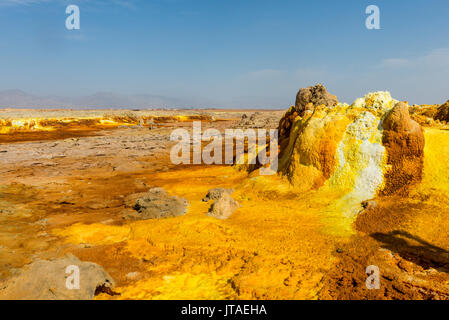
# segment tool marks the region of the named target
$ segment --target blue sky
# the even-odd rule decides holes
[[[117,0],[82,1],[70,0],[0,0],[0,90],[17,89],[40,95],[59,95],[70,96],[87,95],[102,91],[124,94],[150,94],[197,100],[203,104],[222,107],[287,107],[292,104],[298,88],[321,82],[342,101],[350,102],[370,91],[389,90],[395,98],[415,103],[442,103],[449,98],[449,0],[387,1],[346,0],[342,1],[186,0]],[[81,12],[81,29],[69,31],[65,27],[65,7],[70,4],[77,4]],[[365,28],[365,9],[370,3],[380,7],[381,30],[369,30]]]

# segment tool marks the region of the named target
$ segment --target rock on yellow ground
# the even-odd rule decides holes
[[[122,295],[113,298],[132,299],[180,299],[188,297],[194,299],[267,299],[272,298],[315,299],[321,287],[321,281],[327,269],[331,267],[336,243],[344,238],[332,236],[324,231],[319,206],[310,207],[308,202],[299,195],[292,196],[292,190],[288,182],[278,177],[271,177],[266,180],[261,177],[247,179],[247,174],[229,167],[212,166],[205,169],[186,169],[158,174],[152,178],[165,182],[162,186],[169,192],[187,198],[190,204],[187,214],[181,217],[128,223],[122,226],[110,226],[99,224],[84,225],[78,224],[55,231],[58,235],[66,237],[67,241],[76,244],[82,243],[97,244],[124,244],[132,257],[156,262],[147,264],[148,271],[152,276],[129,285],[114,289]],[[209,204],[200,201],[209,188],[218,187],[236,187],[233,197],[243,205],[228,220],[218,220],[206,215]],[[112,298],[102,293],[98,299]]]

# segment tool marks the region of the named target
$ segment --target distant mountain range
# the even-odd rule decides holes
[[[189,100],[165,97],[163,96],[143,94],[131,95],[124,95],[107,92],[100,92],[87,96],[73,97],[51,96],[41,96],[35,95],[19,90],[10,90],[0,91],[0,108],[72,108],[81,109],[104,108],[126,108],[130,109],[135,108],[198,108],[207,107],[204,102],[196,101],[193,98]]]

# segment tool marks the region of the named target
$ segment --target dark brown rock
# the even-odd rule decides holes
[[[324,105],[329,107],[336,105],[338,102],[337,96],[330,94],[322,84],[318,84],[316,85],[305,88],[301,88],[297,94],[296,98],[295,107],[295,111],[301,116],[303,116],[306,110],[313,110],[315,106]]]
[[[439,107],[434,119],[437,120],[442,121],[449,122],[449,99],[447,102],[443,104]]]

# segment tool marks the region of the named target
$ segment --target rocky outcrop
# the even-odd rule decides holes
[[[408,105],[403,102],[398,102],[393,108],[392,110],[388,112],[382,123],[383,129],[388,131],[405,132],[412,132],[421,130],[419,124],[412,120],[410,116],[409,109]]]
[[[388,156],[387,164],[392,167],[385,173],[385,186],[381,193],[387,195],[398,193],[402,194],[407,193],[409,186],[420,182],[422,178],[425,140],[422,127],[410,117],[408,104],[399,101],[394,107],[386,116],[382,123],[384,129],[382,142],[386,148]]]
[[[406,193],[410,186],[420,181],[423,173],[424,141],[423,130],[419,124],[411,119],[407,104],[391,98],[389,92],[374,92],[356,100],[350,105],[339,103],[332,107],[324,105],[314,106],[313,112],[306,112],[301,116],[296,106],[292,107],[280,123],[281,131],[279,163],[279,172],[288,179],[298,192],[303,192],[324,187],[329,189],[332,193],[345,195],[336,206],[347,208],[349,217],[360,211],[360,203],[380,195],[388,195]],[[288,138],[282,131],[288,130]]]
[[[173,217],[184,215],[187,211],[188,203],[186,199],[175,196],[169,196],[163,188],[153,188],[141,197],[137,199],[133,208],[135,212],[126,211],[125,218],[130,219],[140,219],[138,220],[155,219]]]
[[[113,293],[111,289],[114,284],[114,282],[110,275],[100,266],[94,263],[81,261],[73,255],[69,255],[63,258],[54,260],[38,260],[26,266],[15,276],[2,285],[0,289],[0,299],[41,300],[89,300],[93,299],[96,293],[103,292]],[[77,286],[77,282],[70,277],[75,274],[73,267],[79,269],[79,289]]]
[[[441,105],[438,109],[436,114],[434,118],[436,120],[447,122],[449,122],[449,99],[447,102]]]
[[[242,115],[240,120],[234,124],[232,128],[237,129],[265,129],[276,128],[278,123],[278,118],[271,115],[267,117],[265,113],[259,112],[255,112],[249,116],[246,114]]]
[[[322,106],[329,107],[334,106],[339,102],[336,96],[329,93],[325,87],[321,83],[316,85],[305,88],[301,88],[297,94],[296,99],[295,106],[293,106],[284,114],[279,123],[279,137],[280,151],[284,150],[288,143],[291,131],[296,121],[305,115],[307,111],[313,112],[317,106]]]

